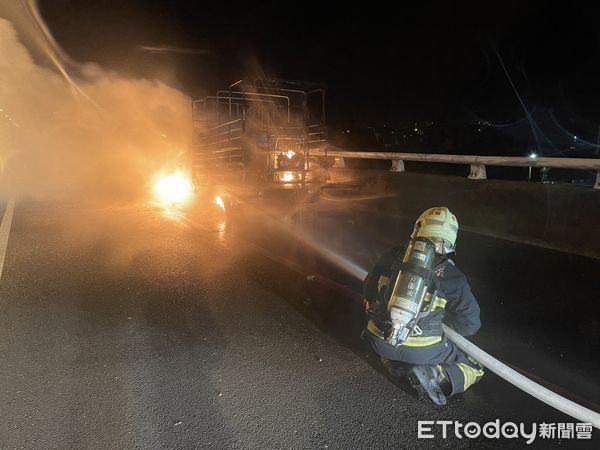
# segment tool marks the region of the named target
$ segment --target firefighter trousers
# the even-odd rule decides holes
[[[452,395],[464,392],[468,388],[481,379],[484,373],[483,368],[478,362],[466,354],[444,336],[441,342],[430,346],[420,347],[409,347],[405,346],[395,347],[377,337],[370,335],[371,345],[374,351],[384,359],[384,364],[392,375],[396,375],[402,366],[425,365],[439,365],[444,368],[450,380],[452,387]]]

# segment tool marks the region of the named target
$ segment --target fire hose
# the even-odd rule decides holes
[[[576,403],[546,388],[517,372],[478,347],[444,324],[443,329],[446,336],[450,339],[462,350],[469,355],[477,360],[482,365],[513,385],[543,402],[568,415],[584,422],[591,423],[595,428],[600,429],[600,414]]]

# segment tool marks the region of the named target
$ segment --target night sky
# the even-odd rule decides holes
[[[329,120],[336,124],[350,123],[398,126],[418,120],[440,121],[478,119],[499,123],[523,118],[524,111],[502,67],[502,62],[527,108],[550,108],[558,114],[593,124],[600,123],[600,64],[598,12],[572,2],[561,2],[553,6],[541,1],[525,2],[481,2],[457,8],[454,2],[423,2],[418,6],[395,2],[384,3],[362,2],[363,7],[340,4],[326,6],[297,2],[266,4],[257,7],[220,1],[127,1],[47,0],[40,2],[42,13],[59,44],[77,61],[95,61],[104,67],[137,77],[156,77],[195,97],[208,94],[241,78],[265,75],[293,79],[319,81],[328,85]],[[194,49],[193,53],[149,52],[143,46]]]

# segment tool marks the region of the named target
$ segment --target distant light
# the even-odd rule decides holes
[[[538,155],[535,153],[531,153],[529,156],[529,158],[534,159],[536,159]]]
[[[350,133],[350,129],[349,129],[345,132]]]
[[[576,141],[577,140],[577,136],[574,136],[574,140]]]
[[[418,132],[418,128],[415,128],[414,131],[417,132]]]

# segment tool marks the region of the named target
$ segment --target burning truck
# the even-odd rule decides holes
[[[315,158],[310,153],[321,148],[326,139],[325,116],[325,86],[317,83],[279,80],[241,80],[213,95],[192,102],[193,133],[188,164],[194,184],[203,184],[207,181],[232,185],[240,184],[254,186],[276,185],[286,187],[303,186],[318,180],[323,176]]]
[[[318,153],[324,146],[326,138],[325,115],[325,99],[326,87],[320,83],[279,80],[240,80],[225,90],[217,91],[215,95],[192,101],[192,133],[190,150],[179,154],[176,172],[160,176],[154,186],[154,192],[163,205],[185,204],[194,191],[203,202],[205,196],[224,211],[231,202],[229,193],[234,191],[238,194],[262,192],[272,189],[300,189],[313,183],[325,181],[326,172]]]

